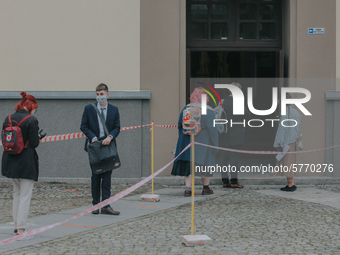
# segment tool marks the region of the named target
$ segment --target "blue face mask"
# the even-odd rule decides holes
[[[32,115],[34,115],[37,111],[37,109],[36,109],[32,111],[31,114]]]

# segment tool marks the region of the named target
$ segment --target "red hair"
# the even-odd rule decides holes
[[[19,94],[23,97],[17,105],[16,104],[15,111],[19,111],[17,110],[26,108],[28,112],[32,113],[32,110],[36,109],[38,107],[38,103],[35,97],[31,95],[27,95],[26,92],[22,92]]]

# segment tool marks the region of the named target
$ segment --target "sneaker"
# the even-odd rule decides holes
[[[284,186],[286,187],[280,189],[281,191],[294,192],[297,188],[294,184],[292,187],[288,187],[288,185]]]
[[[202,195],[209,195],[214,194],[213,190],[209,189],[203,189],[202,191]]]
[[[17,229],[14,229],[14,235],[17,235]]]
[[[32,236],[27,236],[16,241],[21,241],[32,240],[34,237],[34,235],[30,235]],[[23,233],[26,233],[28,231],[24,230]],[[18,233],[15,235],[20,235]]]

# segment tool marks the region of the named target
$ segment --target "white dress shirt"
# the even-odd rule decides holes
[[[99,115],[97,114],[99,126],[100,134],[99,136],[101,137],[105,136],[104,128],[103,127],[102,122]],[[101,109],[103,109],[104,120],[106,121],[107,113],[107,108],[108,104],[107,103],[105,107],[101,107],[99,103],[97,104],[97,108],[99,111],[99,113],[101,113]]]

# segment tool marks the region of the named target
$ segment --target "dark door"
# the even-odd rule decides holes
[[[278,87],[283,86],[279,78],[274,83],[272,79],[283,77],[282,27],[282,0],[187,0],[187,102],[189,101],[190,91],[190,78],[231,78],[228,80],[244,78],[272,78],[271,82],[262,81],[258,83],[242,84],[245,96],[248,86],[253,87],[254,95],[254,108],[259,109],[269,109],[272,104],[272,87]],[[253,150],[272,150],[276,129],[266,126],[258,129],[246,128],[246,149]],[[274,156],[242,154],[242,158],[247,159],[264,160],[273,162]],[[264,118],[277,118],[278,108],[277,112]],[[258,116],[252,116],[257,119],[265,119]]]
[[[244,95],[247,95],[247,87],[253,87],[253,103],[255,108],[261,110],[269,109],[272,105],[272,87],[281,87],[280,79],[274,79],[283,76],[283,69],[282,60],[283,54],[278,51],[192,51],[188,51],[187,55],[190,61],[187,61],[187,70],[191,72],[186,77],[195,78],[229,78],[230,82],[234,81],[238,81],[242,78],[250,78],[243,81],[242,88]],[[273,150],[272,146],[276,131],[276,128],[272,128],[269,122],[261,128],[246,128],[246,149],[253,150]],[[259,116],[253,115],[252,119],[273,119],[277,117],[279,111],[279,107],[276,112],[269,116]],[[187,94],[190,95],[190,87],[188,87]],[[191,83],[188,79],[188,86]],[[220,96],[225,97],[226,93]]]

